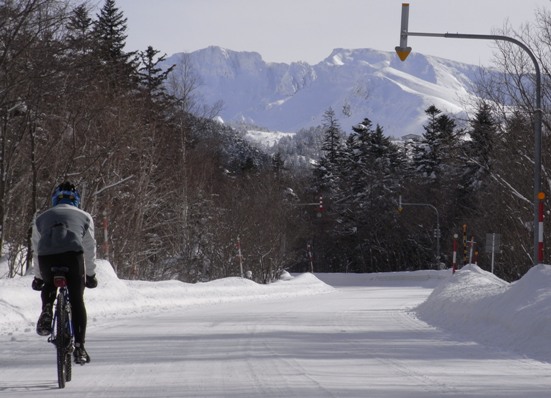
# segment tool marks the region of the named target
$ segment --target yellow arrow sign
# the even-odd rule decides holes
[[[412,50],[411,47],[399,47],[399,46],[394,48],[397,54],[401,61],[405,61],[408,56]]]

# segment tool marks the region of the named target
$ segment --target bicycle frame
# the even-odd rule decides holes
[[[72,313],[69,298],[69,294],[67,286],[60,287],[56,285],[59,289],[57,294],[61,293],[63,295],[65,304],[65,308],[63,309],[68,315],[66,327],[68,329],[70,338],[74,349],[74,329],[72,321]],[[55,344],[55,340],[57,336],[56,333],[56,328],[58,320],[58,314],[55,310],[54,314],[52,326],[52,333],[48,341]]]

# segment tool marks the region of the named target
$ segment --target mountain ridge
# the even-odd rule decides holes
[[[467,106],[476,100],[473,86],[483,68],[476,66],[417,53],[412,54],[402,63],[394,53],[368,49],[334,49],[328,57],[314,65],[303,62],[281,63],[265,62],[258,52],[239,52],[216,46],[211,46],[191,53],[177,53],[166,59],[166,65],[188,62],[201,84],[195,89],[206,106],[222,101],[223,105],[220,116],[224,121],[245,123],[259,126],[272,131],[295,132],[301,129],[322,125],[324,112],[331,107],[335,112],[343,130],[348,133],[351,127],[367,117],[375,124],[381,125],[388,136],[400,137],[409,134],[422,134],[426,119],[424,110],[433,104],[442,111],[463,120],[466,116]]]

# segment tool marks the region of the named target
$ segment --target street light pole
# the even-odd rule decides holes
[[[404,61],[411,51],[411,47],[407,47],[407,36],[437,37],[467,39],[498,40],[514,43],[519,46],[528,54],[534,65],[536,82],[536,94],[534,116],[534,193],[533,197],[534,217],[534,255],[533,260],[534,266],[543,261],[538,249],[540,237],[544,232],[539,230],[539,217],[538,213],[539,205],[539,197],[541,190],[541,157],[542,135],[541,83],[541,74],[539,65],[537,60],[532,52],[525,44],[518,40],[507,36],[499,35],[491,35],[448,33],[441,34],[437,33],[408,32],[409,4],[405,3],[402,6],[402,22],[400,36],[400,46],[396,47],[396,51],[401,60]]]

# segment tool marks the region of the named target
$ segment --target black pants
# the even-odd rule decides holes
[[[44,282],[44,286],[41,293],[42,306],[52,306],[56,297],[56,288],[53,283],[53,278],[51,268],[63,266],[68,267],[67,282],[68,282],[69,298],[71,303],[73,324],[75,335],[75,342],[84,344],[85,340],[87,321],[87,315],[83,297],[85,286],[85,270],[83,252],[67,252],[63,253],[38,257],[40,272]]]

